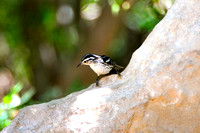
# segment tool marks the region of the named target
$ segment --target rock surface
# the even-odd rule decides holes
[[[97,87],[93,84],[88,88],[79,92],[74,93],[64,98],[41,104],[27,107],[21,110],[9,126],[2,131],[2,133],[44,132],[59,132],[106,133],[126,132],[143,133],[167,133],[171,132],[182,133],[200,133],[200,43],[200,1],[196,0],[177,0],[173,6],[168,12],[164,19],[157,25],[140,48],[134,53],[130,62],[126,69],[122,73],[122,77],[120,80],[115,74],[105,78],[100,81],[100,87]]]

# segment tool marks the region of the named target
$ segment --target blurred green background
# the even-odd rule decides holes
[[[0,0],[0,130],[9,125],[11,121],[16,115],[19,110],[25,106],[44,102],[65,96],[71,93],[85,88],[95,81],[96,77],[95,73],[86,66],[77,69],[76,67],[84,54],[91,53],[111,56],[120,66],[127,66],[132,54],[142,43],[154,27],[164,16],[175,0]]]

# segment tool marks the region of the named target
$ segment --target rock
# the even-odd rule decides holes
[[[27,107],[21,110],[11,124],[2,131],[2,133],[44,132],[74,132],[105,133],[128,132],[141,133],[145,132],[152,133],[166,133],[170,132],[183,133],[194,133],[200,132],[200,43],[200,1],[196,0],[177,0],[173,6],[168,12],[164,19],[157,25],[140,48],[134,53],[130,62],[126,69],[122,73],[122,77],[120,80],[115,74],[105,78],[100,81],[100,87],[97,87],[93,84],[88,88],[79,92],[74,93],[64,98],[41,104]]]

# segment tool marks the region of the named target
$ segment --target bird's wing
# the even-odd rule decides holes
[[[101,57],[105,63],[108,63],[106,64],[114,66],[115,69],[118,70],[125,68],[123,67],[118,65],[109,57],[105,55],[101,55]]]
[[[101,59],[103,59],[103,62],[109,65],[114,65],[115,63],[111,58],[105,55],[101,55]]]

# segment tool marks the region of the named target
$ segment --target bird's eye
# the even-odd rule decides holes
[[[86,61],[83,62],[86,63]]]

